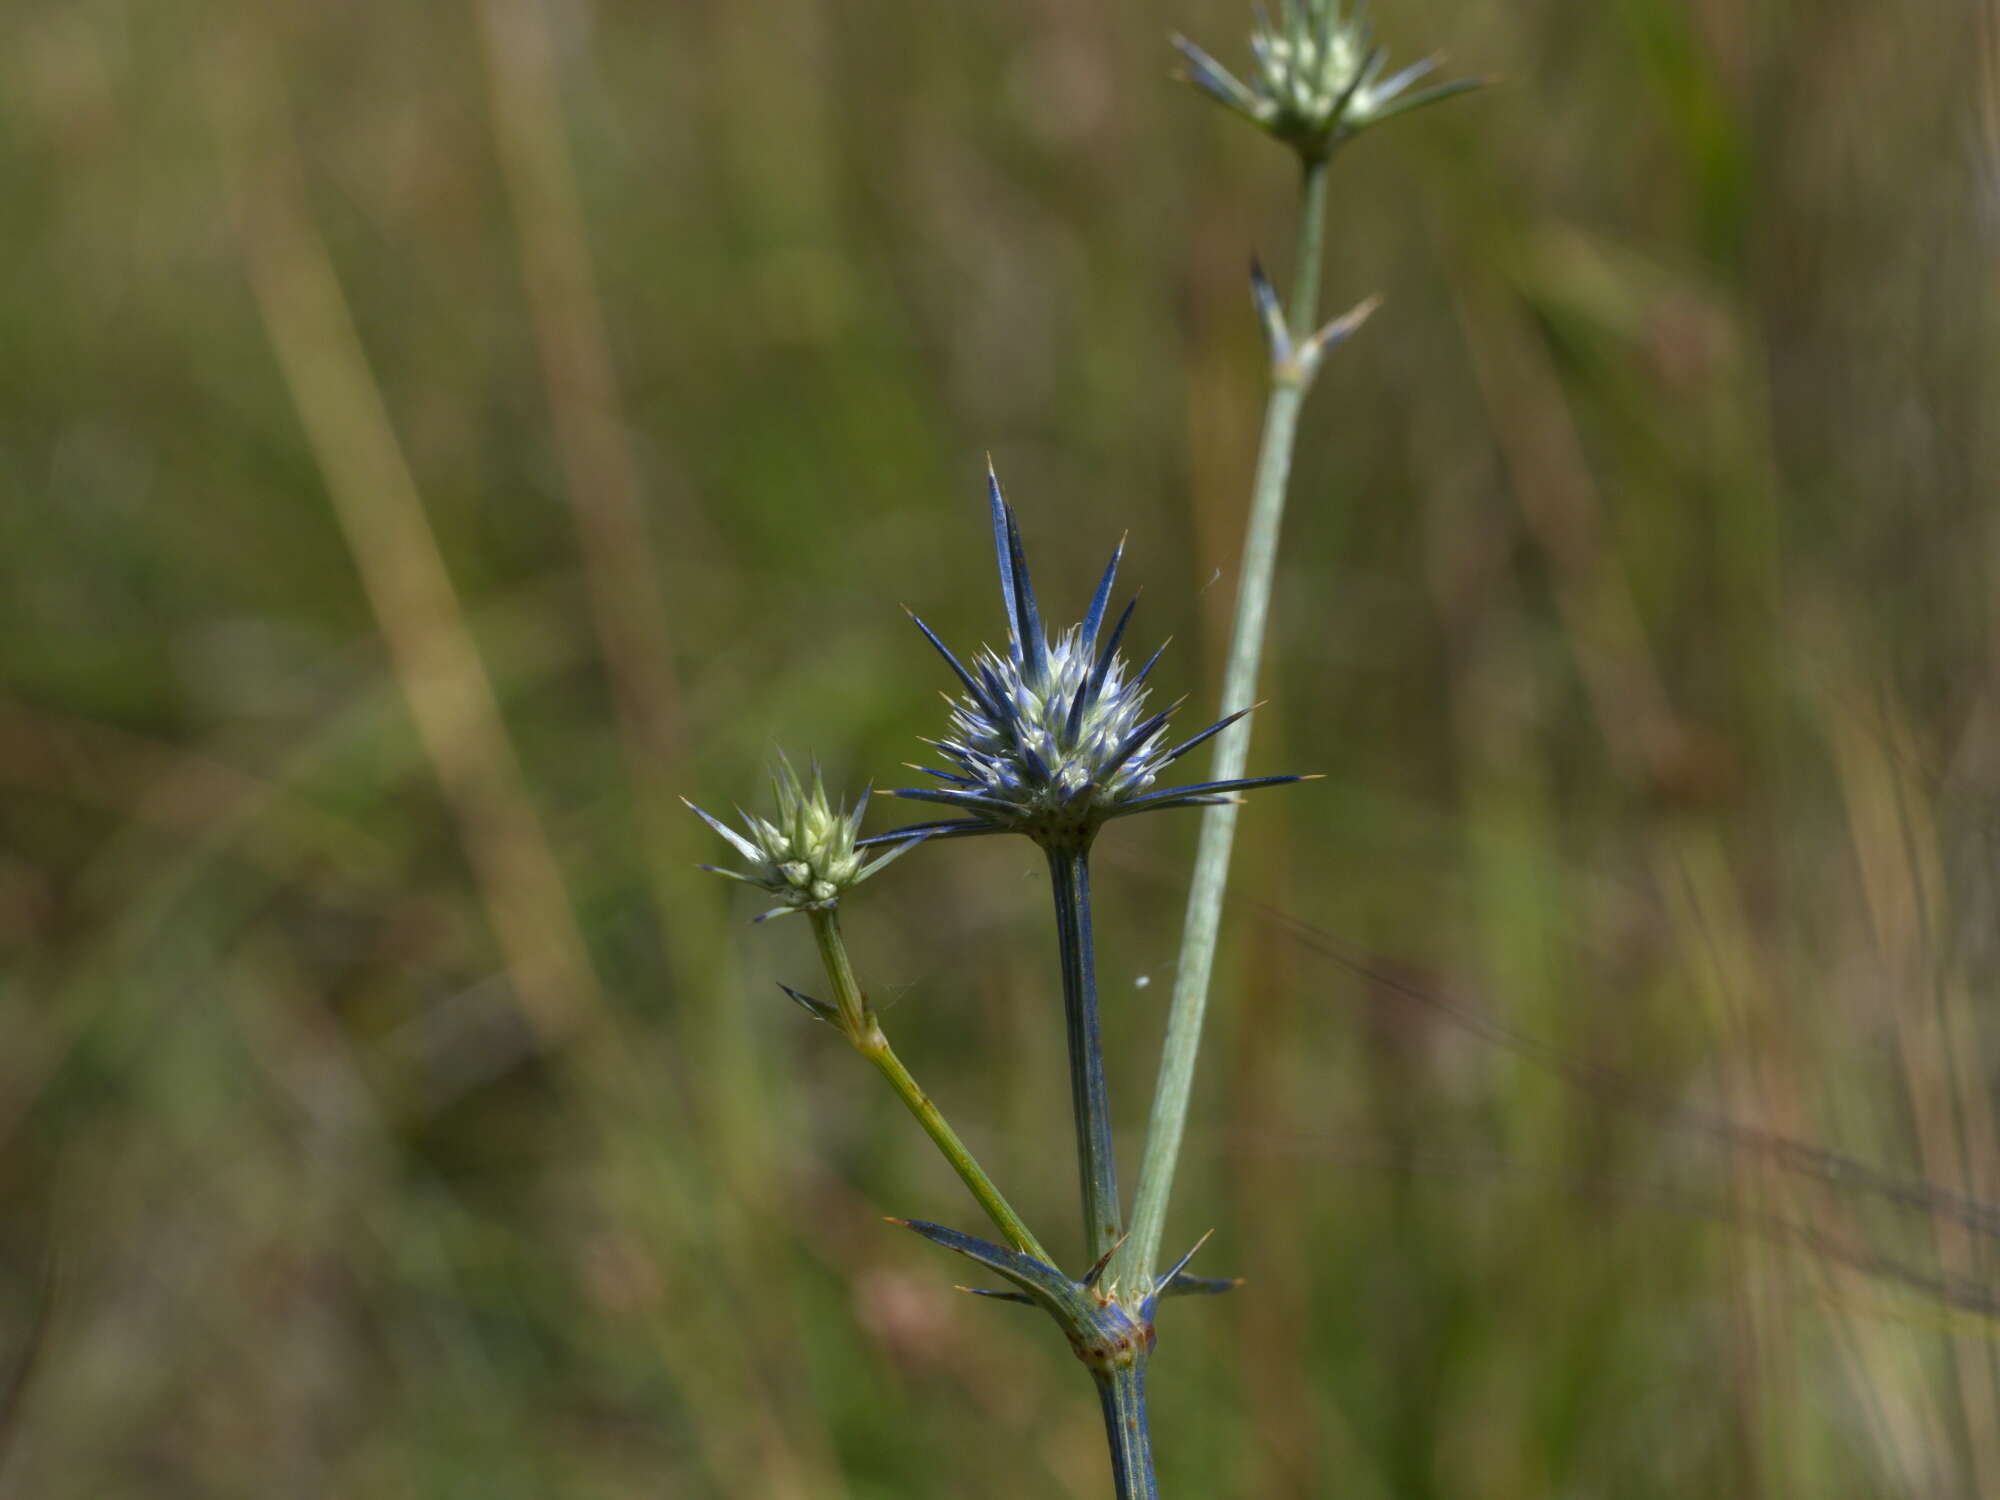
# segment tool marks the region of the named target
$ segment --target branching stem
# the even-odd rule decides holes
[[[808,914],[838,1010],[835,1022],[856,1049],[880,1071],[1012,1247],[1047,1263],[1048,1253],[981,1167],[937,1107],[897,1057],[856,979],[835,910],[815,910]]]
[[[1231,803],[1204,808],[1161,1064],[1135,1200],[1132,1232],[1114,1259],[1105,1279],[1114,1287],[1148,1286],[1155,1272],[1194,1079],[1232,849],[1237,807]],[[1265,418],[1246,533],[1235,617],[1221,700],[1224,710],[1239,708],[1255,698],[1296,431],[1309,376],[1281,368],[1275,370]],[[1295,341],[1307,338],[1316,327],[1325,220],[1327,160],[1307,160],[1303,167],[1293,295],[1287,315]],[[1219,781],[1244,775],[1253,722],[1248,717],[1216,737],[1212,777]]]

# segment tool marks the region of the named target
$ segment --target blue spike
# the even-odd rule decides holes
[[[982,678],[1004,707],[995,716],[994,728],[1005,735],[1014,747],[1015,753],[1041,769],[1039,773],[1046,777],[1047,770],[1028,746],[1023,734],[1020,718],[1011,700],[1006,697],[991,667],[983,661],[980,665]]]
[[[926,788],[896,789],[892,795],[902,799],[929,802],[970,811],[982,808],[989,808],[1009,814],[1018,814],[1021,810],[1016,804],[1000,799],[976,793]]]
[[[989,502],[1012,658],[1018,665],[1022,660],[1022,628],[1009,543],[1011,521],[997,476],[988,458]]]
[[[1000,1275],[1054,1313],[1074,1312],[1082,1295],[1075,1282],[1056,1269],[1024,1253],[984,1241],[949,1228],[924,1221],[896,1218],[888,1221],[909,1229],[931,1242],[965,1256]]]
[[[888,843],[903,841],[920,834],[936,839],[971,836],[1001,831],[985,819],[955,819],[922,823],[870,836],[857,841],[855,848],[875,847]]]
[[[1155,1288],[1156,1293],[1163,1288],[1182,1272],[1213,1234],[1212,1229],[1203,1234],[1189,1251],[1167,1271],[1156,1279]]]
[[[1168,752],[1162,758],[1162,766],[1175,761],[1252,712],[1256,705],[1228,715]]]
[[[1155,1294],[1158,1299],[1190,1295],[1220,1295],[1237,1289],[1244,1284],[1242,1278],[1214,1278],[1194,1276],[1183,1272],[1168,1280]]]
[[[1013,703],[1004,688],[993,665],[989,660],[982,658],[978,663],[979,678],[987,690],[988,698],[997,706],[992,715],[998,727],[1010,724],[1015,716]]]
[[[1128,689],[1137,687],[1143,683],[1160,660],[1171,641],[1171,637],[1163,642],[1130,681]]]
[[[1052,777],[1051,769],[1042,758],[1037,751],[1017,736],[1016,739],[1018,754],[1031,772],[1040,782],[1048,782]]]
[[[838,1013],[835,1007],[825,1002],[820,1001],[780,982],[778,986],[782,991],[809,1014],[818,1020],[831,1023],[837,1018]]]
[[[1093,651],[1125,545],[1125,541],[1122,537],[1110,560],[1092,599],[1081,626],[1080,651],[1086,655]]]
[[[1170,788],[1118,804],[1105,815],[1109,818],[1119,818],[1136,813],[1177,807],[1216,805],[1234,800],[1228,793],[1313,779],[1305,776],[1286,775],[1202,784],[1190,787]]]
[[[1001,1301],[1032,1306],[1036,1305],[1035,1299],[1021,1292],[1012,1292],[967,1286],[961,1286],[956,1289],[975,1296]]]
[[[1122,766],[1135,754],[1163,727],[1179,702],[1185,700],[1178,700],[1175,704],[1157,713],[1135,728],[1099,768],[1100,777],[1108,776]]]
[[[1105,815],[1108,820],[1140,813],[1183,808],[1230,805],[1239,803],[1240,799],[1217,795],[1196,795],[1187,797],[1169,797],[1164,800],[1151,796],[1116,805]]]
[[[1087,683],[1077,689],[1065,719],[1063,742],[1073,748],[1079,735],[1084,710],[1093,696]]]
[[[1107,642],[1093,668],[1089,684],[1088,696],[1094,700],[1101,690],[1138,600],[1139,596],[1136,592],[1119,617]]]
[[[1016,517],[1009,507],[1006,514],[1010,547],[1015,570],[1015,595],[1024,633],[1023,647],[1026,666],[1037,679],[1044,677],[1047,671],[1047,643],[1043,631],[1028,565]]]
[[[943,658],[977,704],[991,714],[995,708],[986,698],[977,682],[936,634],[922,619],[905,609],[912,621]]]
[[[1315,776],[1288,774],[1210,782],[1172,789],[1155,795],[1204,795],[1219,794],[1297,782],[1319,778]]]
[[[1280,301],[1259,260],[1253,257],[1250,275],[1253,298],[1261,323],[1266,333],[1273,362],[1281,366],[1290,358],[1291,338]]]

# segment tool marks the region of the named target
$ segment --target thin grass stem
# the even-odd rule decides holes
[[[1192,1090],[1233,845],[1238,806],[1233,801],[1204,808],[1163,1052],[1134,1205],[1132,1232],[1115,1257],[1106,1279],[1115,1287],[1148,1286],[1155,1272]],[[1221,700],[1225,710],[1249,703],[1255,698],[1299,415],[1310,379],[1308,372],[1280,364],[1275,368],[1258,457],[1234,623]],[[1303,168],[1290,323],[1295,340],[1309,336],[1316,324],[1325,223],[1327,161],[1307,159]],[[1235,780],[1244,774],[1252,730],[1248,717],[1216,736],[1211,780]]]

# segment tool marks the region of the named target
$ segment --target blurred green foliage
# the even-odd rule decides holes
[[[1233,61],[1248,18],[1234,2],[942,5],[896,0],[301,5],[19,0],[0,21],[0,1397],[6,1496],[1099,1496],[1107,1481],[1090,1390],[1040,1320],[952,1294],[953,1267],[879,1216],[976,1217],[892,1098],[772,986],[812,979],[806,933],[745,928],[749,907],[687,868],[715,852],[669,797],[753,798],[771,744],[817,754],[848,783],[893,779],[947,686],[899,601],[960,642],[997,634],[978,472],[995,455],[1051,599],[1077,599],[1127,527],[1145,637],[1177,637],[1158,681],[1212,705],[1262,388],[1244,265],[1290,242],[1285,156],[1167,79],[1174,28]],[[1308,414],[1253,767],[1330,773],[1251,810],[1173,1240],[1218,1226],[1204,1268],[1250,1278],[1240,1297],[1170,1307],[1153,1380],[1167,1492],[1361,1500],[2000,1495],[1991,1242],[1947,1214],[1860,1194],[1694,1118],[1833,1146],[1936,1193],[1999,1201],[1992,877],[2000,740],[1994,253],[2000,198],[2000,38],[1982,7],[1789,0],[1381,0],[1377,22],[1399,57],[1436,45],[1501,86],[1361,140],[1336,163],[1329,300],[1388,299],[1323,377]],[[922,850],[862,893],[848,929],[905,1057],[1059,1254],[1073,1207],[1054,956],[1031,848]],[[1106,838],[1099,901],[1114,1091],[1136,1153],[1194,827],[1155,818]]]

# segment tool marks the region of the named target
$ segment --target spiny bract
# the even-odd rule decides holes
[[[1387,50],[1374,44],[1363,0],[1345,7],[1340,0],[1283,0],[1276,24],[1260,5],[1250,43],[1256,65],[1247,83],[1237,78],[1195,43],[1179,35],[1172,41],[1187,63],[1187,79],[1219,102],[1309,156],[1318,157],[1363,128],[1398,114],[1480,86],[1477,80],[1448,81],[1413,93],[1408,90],[1437,67],[1438,58],[1425,58],[1385,80]]]
[[[982,649],[968,670],[922,620],[911,617],[958,678],[965,693],[951,705],[950,738],[928,741],[955,769],[916,768],[943,781],[944,788],[898,789],[895,796],[938,803],[971,814],[862,841],[867,844],[921,833],[944,837],[1020,831],[1051,847],[1086,844],[1103,821],[1143,811],[1221,802],[1233,791],[1299,780],[1297,776],[1275,776],[1152,790],[1165,768],[1249,712],[1242,708],[1169,750],[1166,725],[1177,704],[1147,715],[1145,680],[1161,655],[1158,651],[1135,673],[1129,672],[1118,650],[1137,598],[1127,605],[1100,646],[1099,639],[1123,549],[1115,550],[1082,621],[1051,642],[1043,628],[1014,515],[989,470],[989,499],[1008,627],[1008,653]]]
[[[769,771],[779,812],[774,822],[739,811],[746,832],[739,833],[683,797],[686,806],[737,849],[751,865],[746,872],[705,865],[701,868],[757,887],[778,898],[781,904],[757,917],[758,921],[796,911],[832,909],[843,892],[873,875],[919,839],[897,839],[896,846],[870,860],[858,848],[859,831],[869,794],[865,791],[851,811],[830,802],[818,765],[814,766],[810,786],[804,785],[782,752]]]

